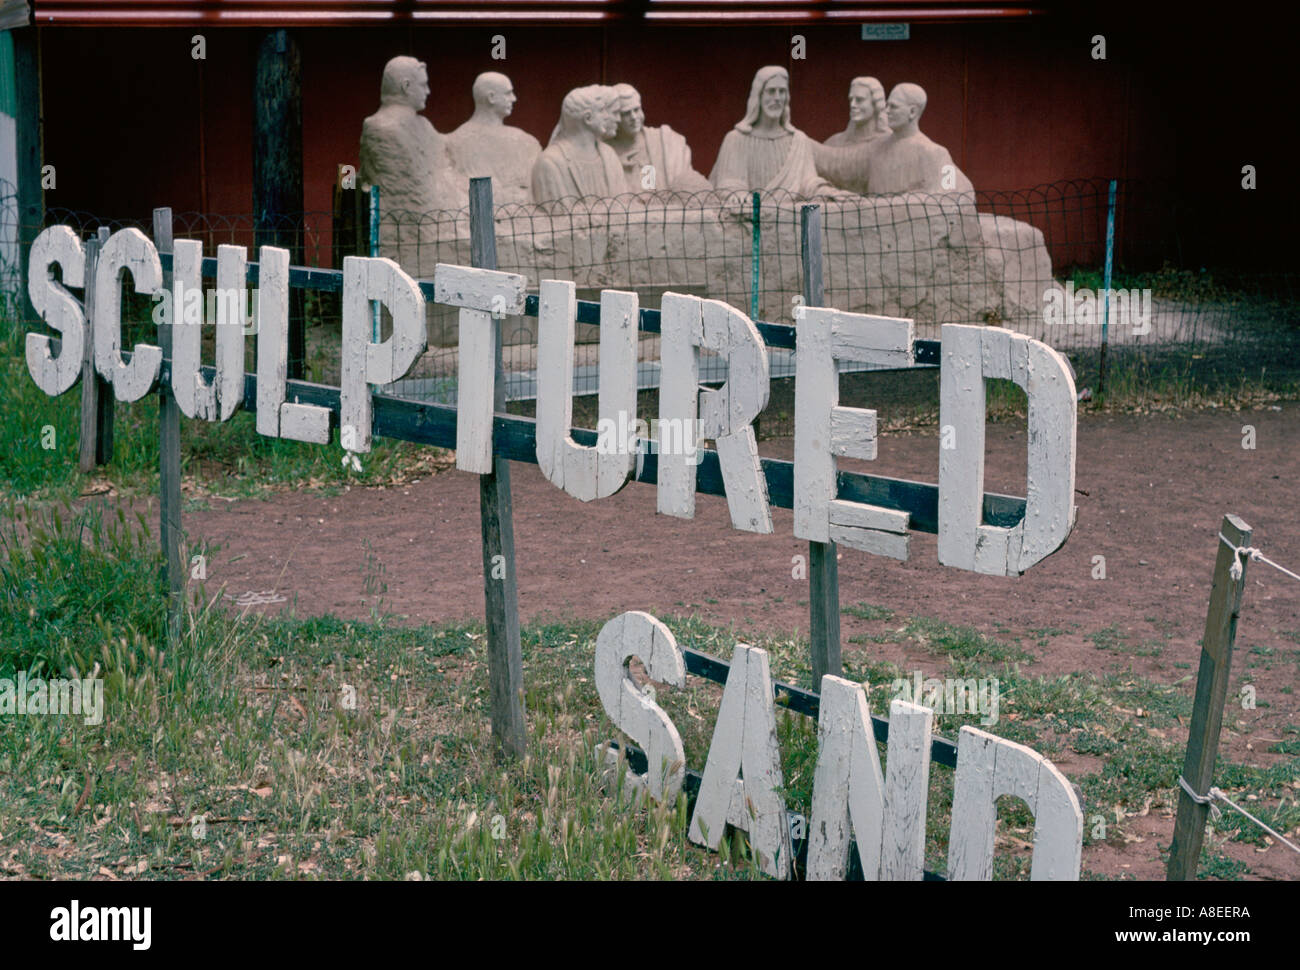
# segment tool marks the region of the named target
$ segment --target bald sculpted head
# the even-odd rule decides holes
[[[496,72],[486,72],[479,75],[475,80],[472,87],[472,94],[475,105],[475,112],[479,115],[489,113],[502,120],[510,114],[517,99],[510,79],[503,74]]]

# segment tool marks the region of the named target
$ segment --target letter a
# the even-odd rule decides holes
[[[728,825],[747,832],[763,871],[777,879],[790,878],[792,860],[789,828],[783,799],[778,791],[783,784],[773,705],[773,694],[766,651],[739,643],[735,648],[689,832],[690,840],[716,850]]]

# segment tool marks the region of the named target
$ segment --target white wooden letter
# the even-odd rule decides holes
[[[202,243],[194,240],[175,240],[174,247],[172,312],[165,324],[172,327],[172,388],[181,412],[188,417],[212,421],[227,421],[243,402],[244,348],[243,320],[246,304],[246,253],[241,247],[224,245],[218,247],[216,354],[215,382],[205,380],[200,369],[203,314]],[[190,321],[184,310],[187,300],[198,300],[198,320]]]
[[[50,328],[61,335],[61,346],[57,359],[52,354],[52,339],[46,334],[29,333],[26,337],[26,362],[33,380],[48,396],[60,395],[74,386],[80,377],[86,337],[86,321],[81,303],[67,291],[67,287],[81,288],[85,286],[85,252],[79,237],[68,226],[55,226],[43,230],[32,243],[29,262],[28,295],[35,310]],[[62,268],[62,284],[52,279],[49,268],[56,263]]]
[[[923,878],[924,847],[926,827],[933,711],[908,701],[896,700],[891,704],[884,800],[884,817],[880,877],[884,881],[917,881]]]
[[[524,313],[526,296],[526,277],[518,274],[439,263],[434,269],[435,302],[445,305],[511,315]]]
[[[669,416],[682,421],[694,422],[698,412],[698,346],[702,341],[702,313],[699,299],[669,292],[663,295],[661,303],[661,377],[659,415],[661,426]],[[684,454],[659,454],[657,464],[657,512],[677,517],[694,518],[696,467]]]
[[[1035,817],[1030,880],[1078,880],[1080,872],[1084,816],[1072,785],[1050,761],[1025,746],[998,738],[968,725],[960,730],[954,791],[948,867],[950,880],[991,880],[993,872],[997,797],[1008,794],[1024,800]]]
[[[669,427],[700,418],[700,438],[715,438],[733,528],[765,534],[773,531],[766,481],[757,452],[751,421],[767,406],[771,376],[765,344],[753,322],[744,314],[722,301],[665,293],[661,305],[661,354],[660,425]],[[697,462],[679,448],[658,455],[659,511],[680,517],[693,518]],[[728,380],[717,390],[699,388],[698,353],[700,346],[728,357]]]
[[[536,432],[538,465],[547,479],[583,502],[607,497],[619,491],[628,481],[636,467],[636,443],[632,436],[615,435],[619,440],[613,449],[579,446],[569,435],[572,419],[573,353],[576,313],[576,294],[573,282],[543,280],[540,287],[539,308],[537,417]],[[635,293],[607,290],[601,293],[599,381],[599,413],[601,423],[611,422],[621,430],[635,423],[637,396],[638,299]]]
[[[728,825],[748,832],[762,871],[778,879],[789,878],[792,864],[790,833],[784,801],[777,791],[783,784],[767,652],[740,643],[735,648],[689,832],[690,840],[716,850]]]
[[[365,453],[371,450],[373,421],[370,384],[388,384],[400,378],[416,360],[427,344],[425,301],[417,283],[388,258],[345,257],[343,269],[344,282],[340,420],[343,446],[351,452]],[[377,343],[372,340],[372,318],[370,301],[382,301],[392,316],[392,336]]]
[[[527,280],[522,275],[437,263],[434,278],[436,303],[459,307],[456,464],[458,469],[485,475],[492,471],[492,436],[495,407],[495,367],[498,333],[492,314],[505,315],[523,313]]]
[[[952,448],[940,448],[938,558],[942,564],[993,575],[1019,575],[1059,548],[1072,530],[1076,511],[1073,501],[1075,474],[1077,402],[1074,382],[1064,358],[1049,346],[1031,338],[1002,329],[947,324],[942,327],[941,407],[940,425],[953,427]],[[1010,528],[982,524],[984,462],[985,378],[1010,379],[1025,390],[1028,400],[1028,490],[1024,520]]]
[[[671,719],[652,699],[641,692],[630,679],[625,665],[628,658],[639,657],[651,679],[680,687],[685,687],[684,658],[673,635],[663,623],[647,613],[634,611],[624,613],[605,624],[597,638],[595,662],[595,680],[602,705],[611,722],[645,750],[649,767],[646,774],[626,773],[626,786],[633,791],[645,790],[658,803],[671,803],[676,799],[685,776],[685,756],[681,738]],[[617,765],[618,753],[609,750],[606,762]]]
[[[703,346],[726,356],[728,361],[728,380],[718,390],[700,389],[701,427],[700,438],[715,438],[732,524],[735,529],[769,535],[773,530],[766,480],[757,451],[752,421],[767,406],[770,390],[770,367],[765,343],[749,317],[720,300],[703,300],[702,305],[702,326]],[[697,465],[691,464],[692,478]]]
[[[121,357],[121,277],[124,272],[130,272],[137,293],[152,295],[162,289],[162,270],[157,251],[152,242],[139,229],[127,228],[113,234],[103,246],[96,269],[95,280],[87,283],[95,287],[93,334],[94,359],[97,372],[113,385],[116,400],[131,403],[145,396],[153,387],[161,370],[162,352],[159,347],[146,344],[135,345],[129,366]]]
[[[259,251],[257,387],[256,430],[263,435],[328,445],[330,438],[330,408],[286,401],[288,321],[290,255],[287,249],[263,246]]]
[[[851,833],[855,835],[865,880],[872,881],[879,877],[884,814],[884,783],[866,695],[861,686],[832,675],[825,675],[821,685],[819,724],[819,752],[815,770],[810,819],[807,879],[812,880],[844,880],[847,874]]]
[[[831,309],[803,307],[799,312],[796,361],[794,488],[794,535],[817,542],[833,541],[871,553],[906,561],[909,553],[909,513],[868,504],[837,500],[836,456],[875,460],[876,456],[876,411],[839,406],[837,360],[848,360],[900,368],[914,363],[912,320],[843,312]]]

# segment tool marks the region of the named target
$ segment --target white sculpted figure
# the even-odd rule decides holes
[[[360,151],[360,179],[363,187],[379,184],[383,211],[409,211],[422,213],[465,206],[468,190],[450,166],[445,139],[420,112],[425,108],[430,91],[425,63],[408,56],[398,56],[386,63],[381,84],[381,108],[363,121]]]
[[[858,77],[851,82],[849,93],[849,126],[843,131],[833,135],[823,144],[814,144],[814,155],[818,173],[838,188],[861,195],[867,194],[866,169],[869,156],[890,131],[886,118],[884,88],[874,77]]]
[[[788,71],[781,66],[766,66],[757,71],[752,84],[745,117],[724,138],[710,179],[715,188],[722,192],[763,190],[767,191],[784,190],[798,197],[839,194],[832,185],[818,175],[813,154],[813,142],[802,132],[794,128],[790,120]]]
[[[684,137],[668,126],[649,127],[644,125],[645,117],[639,92],[629,84],[618,84],[613,87],[618,95],[619,124],[615,135],[608,142],[621,160],[626,191],[636,193],[660,190],[691,192],[706,191],[712,188],[708,179],[693,169],[691,151]]]
[[[920,86],[912,83],[901,83],[890,92],[886,112],[892,134],[873,145],[866,161],[865,173],[868,191],[873,194],[892,194],[908,192],[938,193],[948,191],[973,192],[972,183],[953,163],[949,152],[919,131],[919,121],[927,102],[926,93]]]
[[[849,123],[846,129],[829,137],[824,143],[827,147],[840,147],[869,143],[889,134],[890,130],[885,116],[886,98],[883,86],[875,77],[863,77],[853,78],[850,84],[849,95]]]
[[[532,201],[539,203],[572,197],[613,197],[624,191],[623,169],[615,152],[604,140],[615,135],[618,126],[617,95],[611,86],[591,85],[569,91],[562,104],[562,113],[547,146],[538,157],[532,169]]]
[[[472,89],[475,110],[471,118],[447,136],[449,153],[452,163],[465,179],[489,175],[493,181],[493,199],[496,204],[531,202],[530,188],[532,168],[542,150],[539,140],[521,129],[503,123],[512,111],[517,98],[509,78],[497,72],[486,72],[476,77]]]

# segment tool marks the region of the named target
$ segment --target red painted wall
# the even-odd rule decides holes
[[[305,29],[294,32],[302,51],[305,199],[308,210],[329,212],[337,165],[356,162],[361,119],[376,109],[382,65],[392,56],[409,53],[428,62],[433,93],[426,114],[440,131],[449,131],[471,114],[470,83],[481,70],[502,70],[512,77],[520,98],[511,121],[546,142],[566,91],[584,83],[628,81],[642,90],[648,124],[668,123],[688,137],[698,169],[708,174],[722,137],[742,116],[753,71],[766,63],[783,63],[791,69],[793,123],[818,140],[845,126],[848,80],[860,74],[875,75],[888,87],[905,79],[922,84],[930,97],[921,128],[949,151],[979,189],[1013,191],[1063,179],[1096,176],[1173,179],[1193,195],[1229,198],[1223,219],[1236,226],[1267,218],[1278,204],[1240,193],[1240,165],[1286,158],[1272,138],[1286,124],[1258,93],[1287,87],[1283,36],[1249,31],[1217,35],[1213,70],[1189,55],[1184,38],[1110,29],[1106,61],[1091,58],[1092,25],[1053,20],[912,25],[912,40],[863,42],[856,25],[816,26],[654,27],[406,26],[378,29]],[[207,59],[191,59],[191,29],[103,30],[42,28],[45,160],[57,166],[58,184],[46,204],[141,219],[156,205],[234,215],[251,213],[252,84],[258,29],[207,29]],[[506,37],[507,60],[491,60],[492,35]],[[793,34],[805,36],[807,58],[790,60]]]

